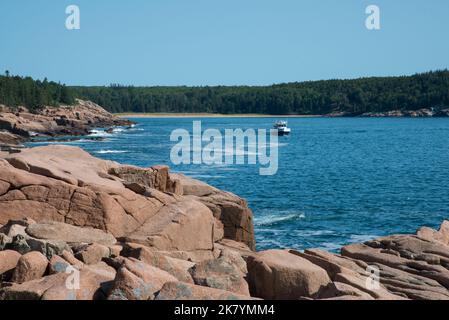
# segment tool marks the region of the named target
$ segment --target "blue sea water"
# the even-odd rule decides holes
[[[238,128],[270,129],[275,118],[134,118],[138,124],[134,128],[107,134],[101,131],[90,136],[104,136],[104,141],[94,141],[83,139],[65,144],[82,147],[96,157],[141,166],[168,164],[172,169],[234,193],[246,199],[254,212],[257,249],[278,248],[320,248],[334,251],[345,244],[363,241],[383,235],[398,233],[412,233],[422,226],[438,227],[442,220],[449,218],[449,119],[371,118],[292,118],[287,120],[292,130],[292,136],[279,138],[279,168],[277,174],[272,176],[259,176],[259,167],[252,165],[173,165],[170,160],[170,149],[177,143],[169,141],[172,130],[182,127],[192,132],[192,120],[201,120],[203,128],[215,128],[220,130]],[[48,144],[44,142],[32,145]]]

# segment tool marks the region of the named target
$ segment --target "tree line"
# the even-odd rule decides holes
[[[394,77],[375,77],[350,80],[331,80],[289,83],[267,86],[254,87],[248,86],[182,87],[140,87],[113,85],[106,87],[74,87],[77,96],[93,101],[116,113],[123,112],[203,112],[229,114],[236,113],[279,114],[327,114],[333,112],[345,112],[353,114],[359,114],[367,112],[381,112],[398,109],[403,110],[416,110],[422,108],[431,108],[440,109],[449,107],[449,70],[443,70],[410,76]]]
[[[0,103],[16,105],[23,103],[27,106],[38,107],[43,104],[55,105],[69,101],[73,101],[73,97],[90,100],[115,113],[126,112],[146,113],[161,112],[177,112],[188,113],[201,112],[231,114],[235,113],[278,114],[302,114],[309,115],[328,114],[334,112],[344,112],[355,115],[367,112],[383,112],[393,110],[415,110],[423,108],[445,109],[449,107],[449,70],[441,70],[408,76],[394,77],[374,77],[349,80],[330,80],[287,83],[268,86],[215,86],[193,87],[182,86],[174,87],[139,87],[118,85],[87,87],[70,87],[46,81],[34,81],[30,78],[11,77],[3,76],[0,80]],[[10,87],[5,87],[5,82]]]
[[[11,107],[24,106],[30,109],[30,111],[35,111],[45,106],[57,106],[61,104],[70,105],[74,103],[75,92],[66,86],[52,81],[48,81],[46,78],[42,81],[33,79],[29,77],[11,76],[7,70],[4,75],[0,76],[0,104],[1,104]]]

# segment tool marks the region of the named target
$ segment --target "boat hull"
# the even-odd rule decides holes
[[[286,136],[290,134],[290,131],[278,131],[278,136]]]

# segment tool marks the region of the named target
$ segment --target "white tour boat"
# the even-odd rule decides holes
[[[291,131],[291,129],[287,127],[287,122],[285,121],[278,121],[274,124],[274,128],[277,129],[279,137],[280,136],[289,135]]]

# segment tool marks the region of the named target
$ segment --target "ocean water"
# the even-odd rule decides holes
[[[141,166],[168,164],[172,169],[234,193],[246,199],[254,213],[257,246],[259,250],[271,248],[319,248],[335,251],[343,245],[368,240],[379,236],[398,233],[413,233],[421,226],[438,227],[442,220],[449,218],[449,119],[372,118],[293,118],[287,120],[293,135],[286,137],[278,137],[279,167],[277,174],[272,176],[260,176],[258,165],[173,165],[170,160],[170,149],[177,143],[169,141],[172,130],[182,128],[192,131],[192,118],[134,118],[137,124],[134,128],[107,134],[100,130],[88,137],[64,144],[82,147],[96,157]],[[202,118],[202,129],[215,128],[220,130],[238,128],[270,129],[275,119],[271,118]],[[91,141],[92,137],[102,137],[103,141]],[[48,141],[31,145],[49,144]]]

